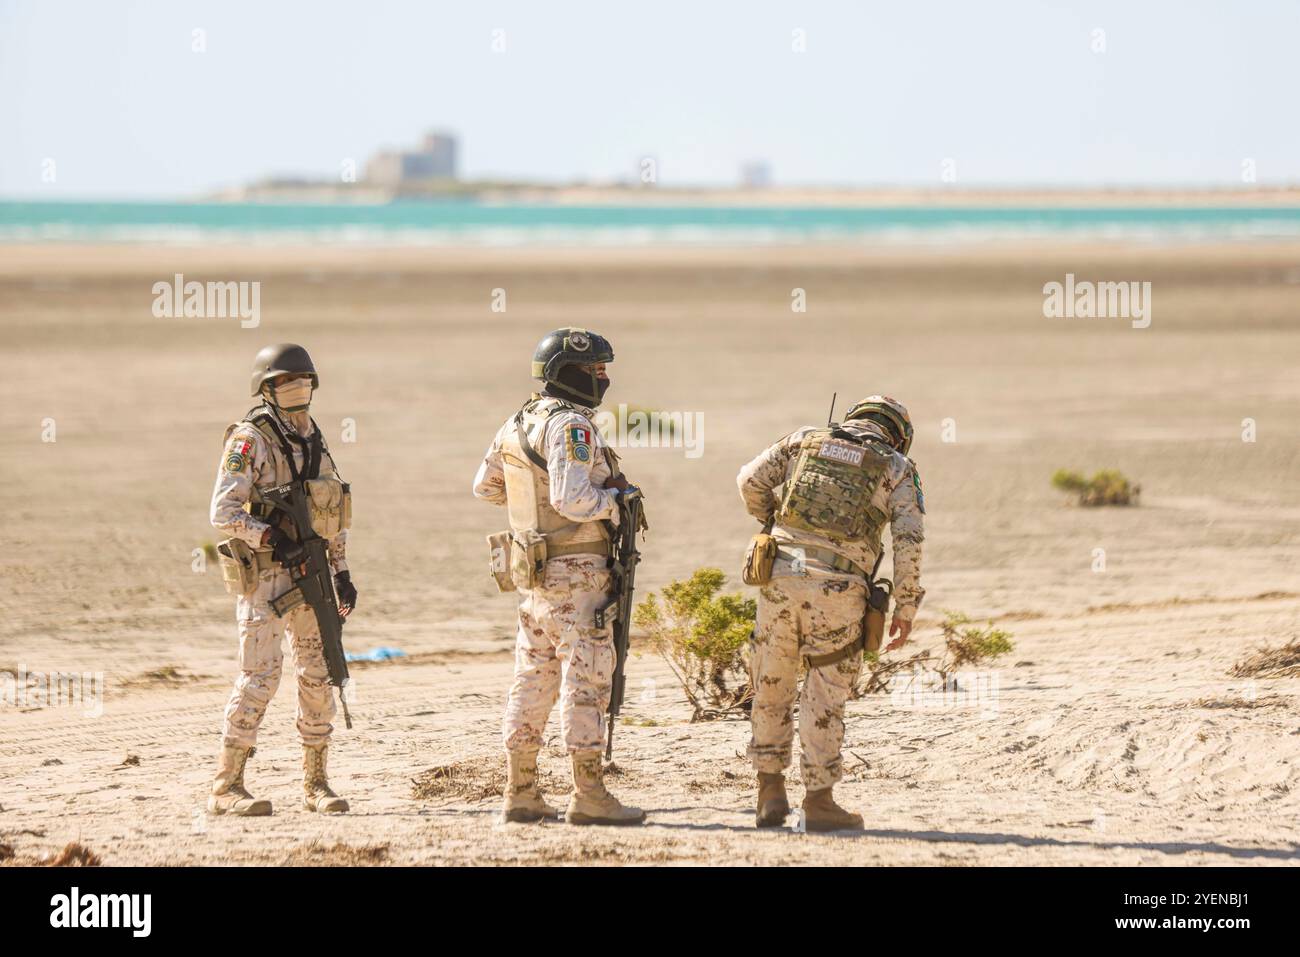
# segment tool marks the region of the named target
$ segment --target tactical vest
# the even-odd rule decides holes
[[[841,429],[826,428],[813,431],[802,440],[795,469],[787,481],[785,494],[776,517],[777,524],[787,528],[800,529],[847,543],[865,542],[877,551],[888,516],[871,501],[890,467],[893,451],[882,439],[858,436]]]
[[[513,532],[533,530],[543,535],[549,545],[557,546],[577,543],[609,541],[610,535],[603,521],[573,522],[556,511],[550,504],[549,483],[546,456],[534,446],[543,436],[547,421],[554,415],[566,411],[578,411],[575,406],[560,402],[547,410],[537,410],[540,399],[532,398],[515,417],[513,426],[502,435],[501,450],[506,488],[509,522]],[[616,460],[609,449],[605,447],[604,452],[612,474],[617,474]]]
[[[231,435],[242,424],[252,425],[270,445],[280,450],[280,456],[272,455],[273,475],[270,480],[255,484],[248,509],[255,518],[266,520],[274,513],[271,506],[261,503],[258,496],[258,487],[274,487],[292,482],[319,479],[323,459],[330,460],[326,475],[334,476],[333,461],[325,446],[319,426],[312,419],[313,431],[310,437],[304,438],[285,429],[274,412],[264,405],[251,409],[243,420],[228,427],[224,441],[229,441]],[[297,467],[294,456],[294,444],[301,449],[303,456],[303,468]]]

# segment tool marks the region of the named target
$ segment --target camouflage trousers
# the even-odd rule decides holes
[[[751,641],[751,679],[755,692],[751,718],[752,738],[747,752],[757,772],[781,773],[792,763],[793,715],[799,671],[803,657],[826,655],[860,639],[867,589],[862,579],[811,569],[806,574],[776,577],[761,589],[754,635]],[[799,698],[800,773],[807,790],[820,790],[831,786],[842,778],[843,709],[862,668],[862,654],[851,654],[835,663],[808,669]]]
[[[228,745],[252,748],[268,706],[280,683],[283,662],[282,639],[288,637],[293,656],[297,685],[297,728],[304,744],[317,745],[329,741],[336,708],[315,615],[307,605],[301,605],[283,618],[276,617],[269,604],[270,600],[289,589],[292,584],[289,572],[278,570],[260,577],[257,589],[252,594],[238,598],[237,615],[239,638],[239,674],[224,714],[223,737]]]
[[[560,702],[560,728],[562,741],[569,752],[602,749],[606,732],[606,715],[615,663],[611,624],[600,630],[594,627],[594,611],[609,599],[610,577],[603,557],[580,555],[548,560],[540,587],[523,593],[519,607],[514,676],[503,721],[503,741],[507,751],[535,749],[542,745],[544,728],[557,698]]]

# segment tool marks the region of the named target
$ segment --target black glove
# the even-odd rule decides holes
[[[300,563],[305,556],[305,549],[301,544],[295,541],[281,528],[273,526],[270,531],[269,542],[272,547],[272,554],[275,561],[285,568],[290,568]]]
[[[335,575],[334,580],[339,603],[340,611],[355,609],[358,594],[356,587],[352,584],[349,571],[343,571]]]

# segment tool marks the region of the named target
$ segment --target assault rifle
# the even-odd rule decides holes
[[[603,629],[609,620],[613,620],[613,638],[616,660],[608,709],[607,738],[605,756],[607,760],[611,757],[614,728],[624,700],[626,679],[625,668],[629,647],[635,573],[640,556],[636,543],[636,534],[649,529],[643,511],[643,498],[640,488],[630,486],[617,496],[620,520],[613,543],[613,554],[609,561],[611,573],[611,595],[606,604],[596,610],[594,624],[597,629]]]
[[[289,569],[294,586],[271,600],[270,604],[276,615],[282,617],[300,605],[306,603],[315,615],[320,632],[330,685],[338,689],[346,726],[350,730],[352,723],[344,691],[350,677],[342,641],[343,620],[340,615],[327,553],[328,542],[314,531],[311,524],[308,493],[303,482],[293,482],[272,488],[258,490],[261,500],[284,513],[292,523],[303,551],[303,558]]]

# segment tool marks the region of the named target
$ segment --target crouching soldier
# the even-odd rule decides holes
[[[799,701],[800,766],[806,793],[803,803],[806,829],[813,832],[863,828],[863,816],[846,811],[834,802],[831,788],[842,777],[843,710],[862,668],[868,588],[882,553],[881,535],[887,522],[892,532],[895,612],[890,629],[890,650],[905,642],[924,592],[919,582],[924,507],[919,476],[907,455],[912,439],[912,426],[905,407],[888,397],[871,396],[852,407],[841,425],[802,428],[780,440],[742,468],[737,481],[747,511],[770,528],[777,549],[760,595],[752,644],[752,737],[748,752],[758,776],[757,827],[781,826],[789,812],[783,772],[790,765],[794,730],[792,715],[801,658],[807,671]]]
[[[274,487],[303,481],[310,495],[311,527],[326,540],[339,617],[347,617],[358,600],[344,557],[351,509],[349,488],[338,479],[334,461],[308,409],[319,379],[308,353],[299,345],[283,344],[263,348],[254,361],[250,393],[261,400],[242,420],[229,428],[211,504],[211,525],[231,538],[218,546],[228,589],[236,593],[240,672],[225,712],[219,767],[208,802],[209,813],[259,817],[273,813],[270,801],[253,798],[244,784],[245,765],[254,752],[258,729],[280,681],[283,661],[282,640],[287,635],[293,655],[297,689],[297,726],[303,745],[305,807],[319,813],[347,812],[348,802],[331,791],[327,778],[327,753],[335,707],[316,611],[304,601],[278,615],[271,602],[295,588],[290,570],[302,564],[305,554],[292,520],[262,499]]]
[[[600,335],[574,328],[554,331],[542,340],[533,356],[532,375],[544,383],[541,394],[535,394],[499,428],[477,473],[473,490],[476,497],[508,508],[510,531],[491,537],[495,573],[501,589],[520,591],[515,669],[503,722],[503,738],[509,764],[502,818],[507,821],[528,822],[557,816],[536,787],[537,761],[548,716],[559,697],[561,739],[571,756],[574,790],[564,819],[571,824],[639,824],[646,818],[643,810],[623,806],[604,786],[601,756],[616,659],[611,622],[596,627],[596,611],[608,602],[611,589],[611,533],[620,516],[616,497],[630,487],[591,419],[610,383],[605,366],[614,359],[611,345]]]

